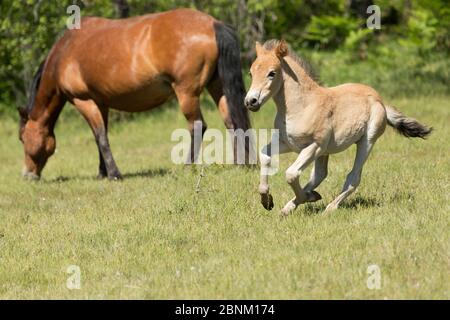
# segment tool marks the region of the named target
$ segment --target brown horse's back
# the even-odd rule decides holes
[[[214,19],[207,15],[190,9],[181,9],[164,13],[148,15],[121,20],[113,20],[91,17],[82,20],[81,29],[67,31],[57,43],[49,56],[47,64],[52,67],[46,70],[53,70],[57,84],[70,101],[75,98],[95,100],[98,105],[132,112],[148,110],[163,103],[174,95],[173,86],[183,86],[185,81],[189,90],[201,91],[211,78],[215,70],[218,57],[214,28]]]

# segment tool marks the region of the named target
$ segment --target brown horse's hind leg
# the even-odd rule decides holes
[[[201,145],[203,139],[203,135],[206,130],[207,126],[204,120],[200,109],[199,96],[193,93],[187,92],[183,90],[179,90],[175,89],[176,94],[182,111],[186,118],[188,122],[189,130],[191,134],[191,143],[190,152],[187,160],[187,164],[191,164],[197,161]]]
[[[224,95],[220,79],[217,75],[207,86],[208,91],[215,102],[219,110],[221,116],[227,129],[234,129],[231,117],[229,111],[225,95]]]
[[[217,106],[226,128],[230,130],[234,130],[235,129],[232,121],[227,102],[225,95],[224,96],[222,85],[219,77],[217,75],[207,86],[208,91],[215,102]],[[236,164],[237,162],[237,140],[236,135],[233,140],[233,158]]]
[[[84,100],[74,99],[74,103],[76,107],[89,124],[94,134],[99,151],[100,157],[100,175],[106,173],[108,179],[115,180],[122,178],[111,152],[107,135],[107,118],[108,111],[101,109],[91,100]]]

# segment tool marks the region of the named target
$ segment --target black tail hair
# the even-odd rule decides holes
[[[244,104],[244,102],[246,91],[241,71],[240,50],[239,41],[236,33],[233,27],[220,22],[215,22],[214,27],[219,54],[218,63],[218,73],[221,80],[224,93],[226,97],[230,115],[235,130],[237,129],[241,129],[245,131],[251,127],[248,112]]]
[[[395,129],[401,134],[406,137],[418,137],[424,139],[431,133],[433,129],[432,127],[428,127],[420,123],[416,120],[412,118],[407,117],[395,108],[391,106],[386,106],[387,118],[387,123]]]
[[[408,119],[409,120],[403,120],[399,122],[395,128],[398,132],[406,137],[418,137],[424,139],[432,132],[433,128],[429,128],[423,125],[416,121],[412,121]]]
[[[29,93],[27,105],[26,109],[27,109],[28,114],[31,113],[33,107],[37,92],[39,88],[40,83],[43,71],[44,69],[45,61],[46,60],[42,61],[38,69],[33,78],[33,80],[29,88]]]

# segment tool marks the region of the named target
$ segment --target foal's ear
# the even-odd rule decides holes
[[[257,41],[256,44],[255,48],[256,50],[256,55],[259,56],[262,52],[263,54],[264,49],[260,42]]]
[[[288,53],[288,46],[285,40],[284,39],[280,40],[280,41],[275,49],[275,53],[276,55],[279,59],[283,59]]]

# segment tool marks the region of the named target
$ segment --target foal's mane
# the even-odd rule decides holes
[[[298,55],[294,51],[288,43],[288,56],[292,59],[305,71],[307,75],[317,82],[319,81],[317,74],[313,69],[313,68],[310,63],[305,60]],[[274,39],[270,39],[272,40],[267,40],[263,45],[264,49],[268,50],[272,50],[276,48],[280,42],[280,40]]]

